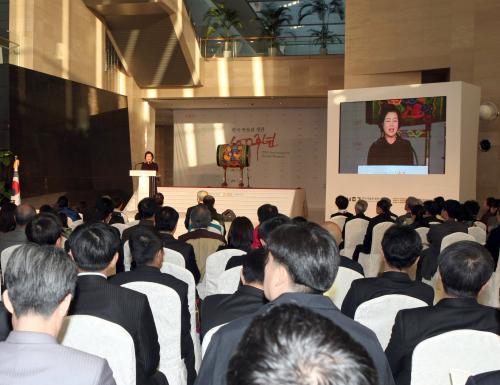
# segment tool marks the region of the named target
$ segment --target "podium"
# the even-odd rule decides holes
[[[138,177],[137,187],[134,192],[132,196],[124,210],[125,211],[136,211],[138,203],[143,199],[150,196],[150,177],[156,177],[157,172],[153,170],[154,171],[144,170],[130,170],[128,174],[132,177]]]

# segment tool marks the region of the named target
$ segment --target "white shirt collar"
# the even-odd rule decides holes
[[[86,276],[93,275],[100,276],[106,279],[108,278],[104,275],[104,274],[96,272],[82,272],[77,274],[79,275],[77,276]]]

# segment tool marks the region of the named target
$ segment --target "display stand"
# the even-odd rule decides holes
[[[133,194],[124,211],[136,211],[138,203],[143,199],[150,196],[150,177],[156,177],[157,172],[153,170],[152,171],[146,170],[130,170],[129,175],[132,177],[138,177],[137,187]]]

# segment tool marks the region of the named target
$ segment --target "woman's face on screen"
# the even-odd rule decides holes
[[[384,134],[386,138],[394,138],[396,135],[399,128],[399,123],[398,116],[396,112],[388,112],[384,118],[383,127]]]
[[[151,163],[153,159],[152,155],[151,154],[147,154],[145,157],[145,159],[147,163]]]

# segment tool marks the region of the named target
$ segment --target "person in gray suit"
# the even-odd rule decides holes
[[[70,304],[76,284],[77,272],[75,264],[64,251],[52,246],[43,246],[29,244],[18,247],[7,264],[5,275],[6,289],[3,294],[3,300],[8,311],[12,313],[13,330],[5,341],[0,343],[0,384],[19,385],[116,385],[112,372],[106,360],[59,344],[56,339]]]
[[[16,223],[15,230],[4,233],[0,233],[0,253],[5,249],[11,246],[21,244],[27,243],[27,238],[25,232],[25,228],[28,223],[35,217],[36,213],[35,209],[31,205],[25,204],[20,204],[15,210],[14,215]]]

